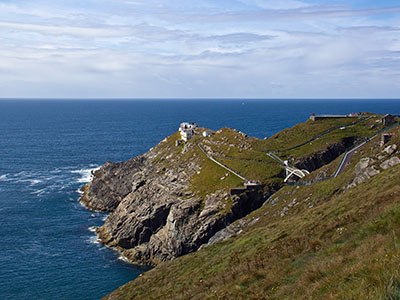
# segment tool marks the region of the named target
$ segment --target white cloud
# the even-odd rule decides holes
[[[74,0],[51,2],[40,0],[33,2],[0,3],[0,88],[0,97],[18,96],[95,97],[301,97],[380,96],[398,95],[400,78],[400,19],[391,17],[400,13],[400,7],[377,8],[344,6],[313,4],[306,1],[212,0],[202,0],[195,3],[172,0],[163,1],[99,0],[82,3]]]
[[[69,35],[83,37],[90,37],[94,38],[99,37],[116,37],[129,35],[132,31],[128,28],[124,27],[119,27],[115,28],[108,26],[102,26],[98,28],[90,27],[66,26],[57,26],[34,24],[23,23],[5,22],[0,22],[0,30],[32,32],[40,33],[48,35],[56,36]]]

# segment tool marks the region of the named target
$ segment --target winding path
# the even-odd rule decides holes
[[[345,153],[344,157],[343,157],[341,162],[334,174],[333,177],[334,178],[341,174],[344,170],[348,164],[351,158],[355,151],[357,151],[357,150],[371,140],[369,139],[366,141],[365,141],[359,145]],[[374,135],[373,139],[375,137]]]
[[[348,124],[346,124],[338,126],[333,127],[322,132],[308,140],[304,142],[297,145],[293,146],[292,147],[280,150],[276,150],[275,152],[280,152],[289,151],[298,148],[311,142],[330,133],[335,130],[348,127],[353,126],[363,121],[365,121],[373,117],[374,116],[367,116],[369,117],[360,118],[357,120]]]
[[[197,146],[208,159],[209,159],[220,166],[228,171],[241,179],[246,182],[249,181],[248,179],[242,176],[233,170],[226,166],[221,163],[215,159],[211,156],[206,153],[198,143]]]

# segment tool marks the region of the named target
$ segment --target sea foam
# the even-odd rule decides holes
[[[90,182],[93,178],[92,172],[93,172],[99,169],[100,167],[97,166],[97,167],[87,169],[83,169],[70,171],[72,173],[81,175],[81,177],[77,179],[77,182],[80,183],[86,183]]]

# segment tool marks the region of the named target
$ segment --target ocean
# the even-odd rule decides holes
[[[323,114],[338,114],[365,111],[400,114],[400,100],[326,100],[248,100],[244,99],[154,100],[45,100],[1,99],[0,104],[0,287],[1,299],[85,300],[98,299],[141,274],[147,268],[128,264],[119,259],[118,254],[98,243],[93,228],[102,224],[107,214],[88,211],[79,204],[79,188],[90,180],[90,171],[109,161],[123,161],[146,152],[160,141],[177,130],[180,123],[184,121],[195,122],[201,126],[216,130],[223,127],[235,128],[251,136],[263,138],[308,119],[310,113]]]

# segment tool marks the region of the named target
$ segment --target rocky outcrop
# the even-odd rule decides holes
[[[386,170],[396,165],[400,164],[400,159],[394,155],[397,149],[397,144],[392,145],[388,146],[381,151],[382,152],[377,154],[373,157],[365,157],[360,160],[356,165],[354,169],[354,177],[351,183],[344,188],[344,190],[354,187],[364,182],[374,176],[380,174],[381,170]],[[385,155],[380,155],[383,153]]]
[[[396,157],[389,158],[391,159],[386,160],[380,164],[380,167],[385,170],[398,164],[400,164],[400,160],[399,158],[395,156]]]
[[[109,212],[113,211],[119,204],[129,193],[133,192],[145,184],[144,176],[146,175],[142,172],[146,165],[146,156],[140,156],[123,163],[116,163],[108,162],[98,170],[93,173],[95,180],[83,187],[81,191],[85,192],[79,201],[91,210]]]
[[[220,203],[220,196],[227,197],[222,191],[210,196],[201,210],[201,201],[198,199],[193,199],[189,201],[178,201],[168,206],[164,207],[163,212],[168,212],[155,216],[155,227],[150,229],[146,228],[149,233],[141,240],[139,235],[126,232],[127,236],[138,236],[139,238],[134,238],[130,240],[123,246],[127,249],[123,254],[131,260],[138,262],[155,264],[178,257],[182,255],[196,251],[199,247],[206,243],[220,230],[236,220],[246,215],[253,210],[261,206],[265,198],[264,194],[260,191],[253,191],[232,198],[232,208],[225,214],[220,213],[218,207]],[[138,227],[140,230],[146,225],[139,225],[134,222],[131,227],[137,231]],[[104,230],[108,231],[107,226],[103,226],[100,230],[100,238]],[[106,225],[111,223],[107,221]]]
[[[326,150],[314,153],[310,156],[300,159],[294,162],[295,166],[300,169],[305,169],[310,172],[315,170],[329,163],[335,159],[340,155],[346,151],[346,149],[353,145],[355,141],[355,137],[346,137],[348,138],[343,138],[341,142],[329,145]]]
[[[345,189],[351,188],[356,186],[360,184],[374,176],[380,173],[380,171],[374,166],[375,160],[371,158],[367,157],[366,158],[362,158],[356,165],[354,171],[355,176],[352,182]]]
[[[246,191],[239,195],[230,196],[229,191],[225,189],[219,190],[203,195],[191,190],[190,179],[201,171],[202,164],[207,158],[196,150],[195,143],[188,142],[182,146],[175,146],[175,141],[165,140],[145,154],[125,162],[117,163],[107,163],[94,173],[93,181],[83,188],[83,195],[80,201],[91,209],[112,212],[108,217],[103,225],[96,230],[102,243],[121,251],[123,255],[133,262],[147,264],[157,264],[197,250],[200,246],[208,242],[211,237],[217,232],[243,216],[260,207],[274,189],[274,187],[266,191],[262,189]]]
[[[249,156],[259,153],[251,149],[258,139],[248,137],[240,132],[229,129],[221,129],[214,134],[213,138],[203,138],[199,132],[193,139],[184,143],[176,143],[180,138],[178,133],[167,138],[148,152],[126,162],[116,163],[108,162],[93,174],[93,180],[83,188],[83,194],[80,201],[90,209],[111,212],[103,225],[96,230],[102,243],[116,249],[133,262],[147,264],[157,264],[197,250],[203,245],[214,243],[232,234],[232,228],[221,231],[236,220],[242,218],[261,206],[269,196],[281,187],[281,166],[272,165],[276,170],[271,173],[271,177],[267,188],[261,187],[245,190],[237,194],[230,194],[227,185],[221,185],[222,181],[232,177],[226,176],[215,178],[209,183],[210,172],[216,171],[210,165],[210,159],[198,148],[198,143],[202,144],[208,155],[222,155],[236,148],[242,154],[249,150]],[[340,143],[330,145],[325,151],[319,152],[296,162],[297,167],[307,169],[311,171],[333,160],[355,142],[353,138],[346,138]],[[207,187],[207,191],[199,187],[203,181]],[[197,185],[192,183],[192,178],[197,178]]]
[[[390,145],[383,149],[385,150],[381,151],[387,154],[390,155],[392,155],[395,151],[396,153],[397,147],[397,145],[395,144],[391,144],[393,145]]]

